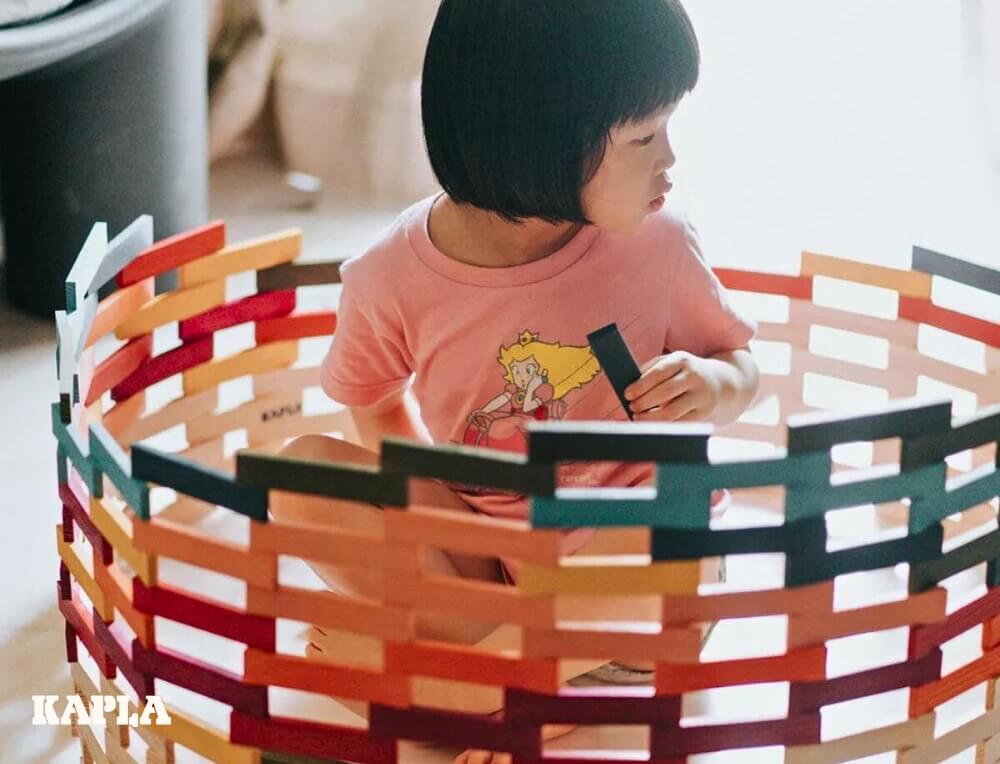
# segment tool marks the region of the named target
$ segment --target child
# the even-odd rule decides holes
[[[288,446],[289,455],[375,464],[382,435],[525,451],[527,423],[538,420],[625,420],[625,414],[588,346],[587,333],[616,322],[641,366],[642,377],[626,391],[636,421],[733,421],[749,406],[756,392],[757,370],[747,346],[755,327],[731,309],[725,291],[703,260],[694,228],[663,208],[674,158],[667,125],[680,100],[698,81],[699,51],[692,25],[677,0],[442,0],[428,44],[422,86],[424,129],[431,164],[444,192],[410,206],[372,248],[345,264],[337,331],[322,369],[322,388],[350,408],[364,448],[313,435]],[[521,495],[415,480],[411,492],[413,503],[525,519],[528,501]],[[560,468],[560,486],[637,486],[652,480],[651,464],[574,463]],[[330,500],[288,498],[274,510],[288,519],[378,526],[379,509],[357,505],[338,513]],[[493,561],[442,553],[427,563],[439,573],[497,580],[502,572]],[[417,627],[430,638],[480,640],[490,627],[441,618],[422,620]],[[334,588],[364,594],[365,575],[318,565],[317,569]],[[571,552],[588,534],[573,534]]]

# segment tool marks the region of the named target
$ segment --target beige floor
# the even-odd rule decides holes
[[[918,11],[902,0],[879,3],[774,0],[765,4],[728,4],[723,13],[713,0],[687,2],[701,37],[706,62],[701,84],[676,117],[675,204],[692,212],[712,263],[793,272],[802,248],[896,265],[908,263],[909,244],[919,243],[1000,266],[1000,187],[986,143],[987,128],[977,120],[973,91],[964,85],[961,23],[954,4],[926,4]],[[4,595],[0,610],[0,762],[41,764],[76,761],[79,751],[60,730],[30,727],[31,694],[63,694],[67,688],[60,619],[54,607],[57,567],[52,531],[59,518],[55,489],[54,445],[47,426],[47,405],[55,397],[52,323],[29,319],[0,303],[0,574]],[[275,167],[259,160],[224,163],[213,172],[212,215],[226,218],[235,239],[294,225],[303,227],[309,257],[339,257],[358,252],[384,229],[401,205],[378,210],[332,193],[313,211],[292,210]],[[896,649],[861,639],[861,653]],[[757,701],[739,693],[728,701],[737,708]],[[722,760],[750,762],[748,753]],[[723,642],[746,635],[721,633]],[[774,760],[774,751],[764,751],[761,760]]]

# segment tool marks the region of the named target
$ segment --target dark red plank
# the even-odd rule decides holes
[[[278,752],[325,758],[338,758],[365,764],[397,764],[397,744],[393,741],[382,741],[370,739],[366,730],[362,730],[282,717],[258,718],[234,710],[230,717],[230,741],[237,744],[257,747]]]
[[[98,554],[102,564],[107,565],[111,564],[113,560],[113,547],[103,536],[100,531],[93,523],[76,492],[67,484],[60,484],[59,489],[59,495],[63,503],[64,521],[64,540],[66,540],[65,528],[67,515],[72,520],[71,529],[74,524],[80,528],[91,545]],[[72,542],[72,532],[68,540]]]
[[[536,757],[541,755],[541,728],[537,725],[510,725],[489,715],[471,715],[421,708],[397,709],[373,703],[369,708],[369,731],[373,738],[431,742],[439,745],[477,748],[508,753],[518,753]]]
[[[213,338],[209,336],[194,342],[186,344],[146,361],[112,389],[112,398],[117,402],[126,400],[147,387],[200,364],[210,361],[213,356]]]
[[[289,289],[256,294],[213,309],[179,322],[179,336],[185,342],[207,336],[217,331],[248,322],[279,318],[290,314],[296,308],[296,293],[294,289]]]
[[[591,688],[566,688],[554,696],[507,688],[505,696],[505,719],[508,724],[522,725],[531,724],[574,724],[591,725],[614,724],[651,724],[673,718],[679,721],[681,714],[681,696],[654,695],[653,687],[610,686]]]
[[[673,724],[661,727],[655,725],[651,731],[651,758],[655,759],[755,747],[783,745],[788,746],[811,744],[820,742],[821,718],[819,712],[794,718],[727,724],[697,726],[680,728]]]
[[[132,339],[104,361],[95,369],[90,386],[85,397],[85,405],[89,406],[100,398],[107,391],[113,389],[135,372],[151,357],[153,346],[153,334],[146,334]]]
[[[64,599],[59,597],[58,604],[61,613],[80,641],[91,655],[104,675],[109,678],[114,678],[116,674],[115,664],[105,651],[96,638],[93,625],[94,621],[91,613],[87,612],[77,598]]]

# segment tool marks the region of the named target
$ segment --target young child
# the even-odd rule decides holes
[[[524,452],[527,424],[539,420],[623,420],[627,417],[587,343],[587,333],[614,321],[642,367],[642,377],[626,391],[636,421],[733,421],[750,405],[756,392],[757,370],[747,346],[755,327],[731,309],[724,290],[704,260],[693,227],[664,208],[674,157],[667,126],[682,97],[698,81],[699,49],[690,20],[677,0],[442,0],[428,44],[421,87],[424,127],[429,159],[444,192],[410,206],[368,251],[344,264],[338,327],[322,371],[322,387],[332,398],[350,407],[364,448],[318,436],[299,439],[286,449],[290,455],[374,464],[383,434]],[[528,518],[525,496],[414,480],[413,503],[510,518]],[[378,527],[380,510],[323,499],[295,500],[288,497],[274,511],[291,519]],[[652,480],[651,464],[573,463],[560,469],[560,486],[637,486]],[[428,563],[440,573],[499,580],[497,562],[442,553]],[[487,634],[485,627],[443,618],[417,624],[427,636],[476,642]],[[365,593],[365,575],[319,566],[319,572],[335,589]],[[588,535],[575,533],[574,551]]]

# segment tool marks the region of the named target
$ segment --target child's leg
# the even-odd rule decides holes
[[[275,491],[271,495],[271,512],[278,520],[373,532],[383,524],[382,509],[373,504]],[[359,446],[323,435],[310,435],[295,439],[281,452],[283,456],[305,459],[344,462],[366,465],[378,465],[378,455]],[[428,572],[439,575],[464,577],[496,582],[502,580],[498,561],[429,549],[425,562]],[[379,571],[316,562],[309,564],[332,590],[349,595],[379,599]],[[470,644],[478,642],[494,630],[495,625],[464,621],[456,617],[422,615],[417,619],[417,633],[421,638]],[[470,507],[448,488],[434,481],[415,479],[411,481],[411,500],[416,504],[460,511],[472,511]]]

